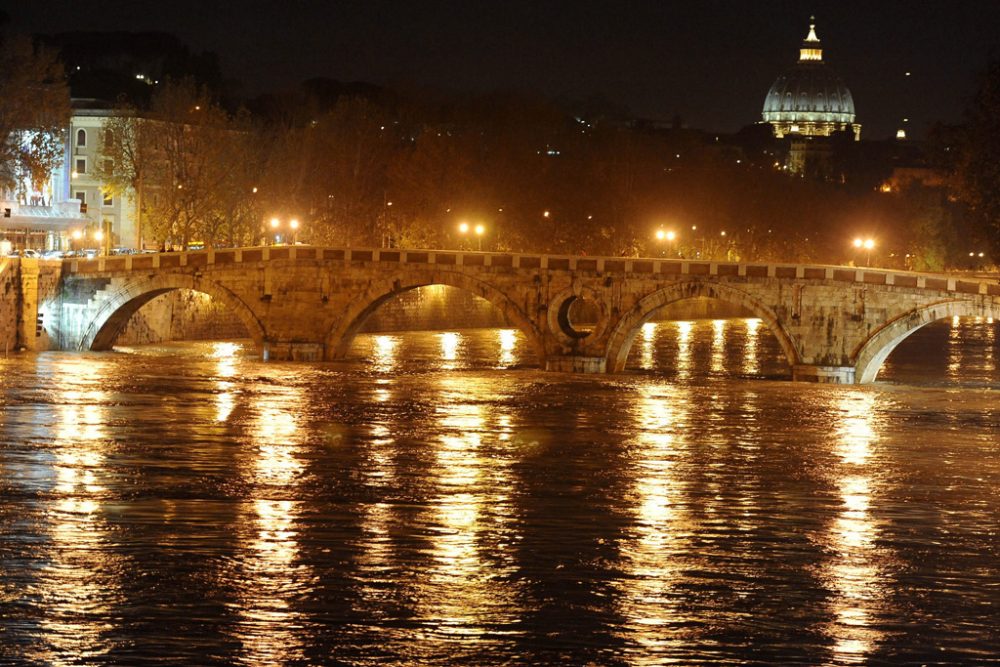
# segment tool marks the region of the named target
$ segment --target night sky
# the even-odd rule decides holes
[[[669,119],[678,114],[692,127],[730,132],[759,119],[764,96],[777,74],[794,63],[811,14],[815,14],[826,61],[838,71],[852,91],[865,138],[889,137],[907,116],[911,136],[918,136],[934,121],[958,122],[976,73],[1000,46],[1000,3],[994,0],[906,1],[744,1],[528,2],[519,0],[414,2],[287,0],[283,2],[191,0],[23,0],[8,8],[15,31],[51,33],[70,30],[158,30],[177,34],[194,50],[218,52],[225,75],[243,81],[245,94],[288,88],[304,79],[320,75],[340,80],[427,85],[458,91],[513,89],[582,98],[598,92],[645,118]]]

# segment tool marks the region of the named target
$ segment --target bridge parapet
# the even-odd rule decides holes
[[[396,265],[424,265],[482,267],[609,273],[626,273],[640,275],[734,277],[817,280],[905,287],[972,294],[1000,296],[1000,278],[987,278],[980,275],[924,273],[892,269],[805,264],[707,261],[680,259],[558,255],[415,249],[342,248],[310,246],[265,246],[99,257],[88,259],[71,258],[63,260],[64,270],[71,274],[97,273],[241,264],[275,261],[302,260],[385,263]]]

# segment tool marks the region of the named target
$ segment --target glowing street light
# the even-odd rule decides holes
[[[875,248],[875,241],[870,238],[863,239],[859,237],[853,240],[853,246],[857,249],[864,249],[866,252],[866,266],[870,266],[871,251]]]
[[[655,234],[656,239],[661,242],[668,242],[672,247],[677,238],[676,232],[672,230],[665,230],[661,228],[656,231]],[[671,247],[671,253],[674,254],[677,248]],[[660,254],[663,254],[662,249]]]
[[[463,239],[462,245],[465,246],[465,239],[470,233],[474,233],[477,237],[478,249],[482,251],[482,238],[485,233],[486,229],[483,224],[476,224],[474,227],[467,222],[463,221],[458,226],[458,230]]]

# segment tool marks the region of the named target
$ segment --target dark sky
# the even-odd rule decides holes
[[[764,97],[775,76],[795,61],[811,14],[815,13],[826,60],[840,73],[853,93],[864,138],[884,138],[894,131],[904,116],[910,118],[911,134],[920,134],[933,120],[958,121],[976,74],[1000,45],[1000,0],[813,0],[740,0],[577,2],[535,0],[460,1],[215,0],[19,0],[7,9],[15,29],[26,32],[56,32],[68,30],[158,30],[175,33],[194,49],[218,52],[226,75],[242,80],[247,92],[281,89],[313,76],[387,84],[402,82],[476,91],[513,88],[582,97],[599,91],[643,117],[669,119],[678,113],[690,126],[727,131],[758,120]]]

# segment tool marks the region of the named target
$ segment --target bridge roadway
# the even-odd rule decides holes
[[[131,316],[154,297],[174,289],[198,290],[229,306],[242,321],[265,359],[332,360],[343,358],[363,323],[382,303],[407,290],[428,285],[446,285],[466,290],[493,303],[523,333],[546,370],[578,372],[613,372],[622,370],[636,333],[663,305],[688,298],[709,297],[740,306],[760,318],[775,336],[787,358],[793,379],[842,383],[870,383],[893,348],[918,328],[937,320],[959,316],[1000,317],[1000,286],[998,280],[841,266],[546,255],[431,250],[355,249],[302,246],[274,246],[54,261],[23,260],[21,284],[26,296],[23,317],[25,345],[38,349],[109,349]],[[573,325],[570,306],[580,298],[600,315],[592,329]]]

